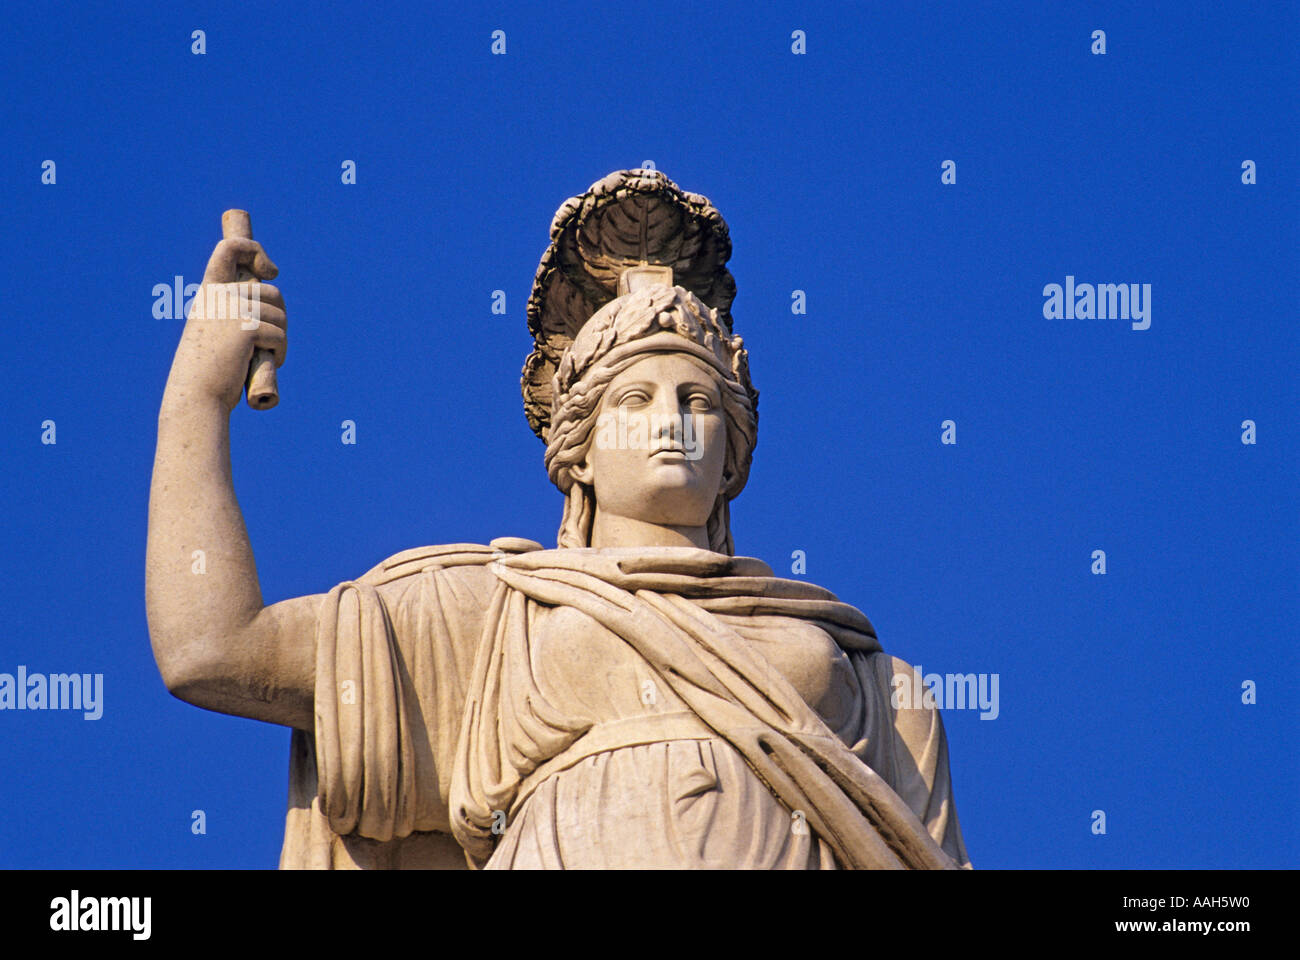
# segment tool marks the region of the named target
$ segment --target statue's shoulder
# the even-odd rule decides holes
[[[355,581],[377,587],[416,575],[430,568],[442,569],[482,567],[500,557],[546,549],[539,542],[523,538],[500,537],[485,544],[461,543],[418,547],[395,554],[369,570]]]

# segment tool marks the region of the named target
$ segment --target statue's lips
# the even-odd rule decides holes
[[[669,447],[654,451],[651,455],[650,459],[660,459],[669,462],[685,462],[688,460],[684,448],[678,447]]]

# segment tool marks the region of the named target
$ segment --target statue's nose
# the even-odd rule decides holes
[[[652,407],[652,430],[655,440],[660,443],[671,443],[680,441],[682,436],[681,421],[682,411],[677,404],[666,398],[666,392],[658,397]]]

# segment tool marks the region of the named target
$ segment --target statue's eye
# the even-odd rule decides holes
[[[649,398],[648,394],[643,390],[634,388],[628,390],[621,394],[618,401],[618,406],[628,406],[648,402]]]
[[[690,396],[689,401],[691,408],[698,411],[707,411],[713,408],[714,404],[712,398],[706,394],[697,393]]]

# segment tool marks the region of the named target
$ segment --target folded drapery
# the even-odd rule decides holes
[[[406,577],[342,584],[328,595],[319,621],[316,737],[296,734],[283,866],[431,866],[452,856],[449,831],[474,866],[483,866],[538,784],[599,752],[660,740],[715,739],[736,750],[754,777],[827,846],[838,866],[865,868],[943,868],[969,866],[952,803],[942,723],[934,709],[896,710],[889,703],[892,678],[908,666],[883,654],[867,617],[818,586],[775,578],[762,562],[684,548],[633,551],[541,550],[509,556],[460,545]],[[749,637],[758,629],[779,637],[810,625],[829,636],[847,662],[853,701],[833,730]],[[647,708],[633,698],[594,708],[580,685],[606,682],[581,674],[584,630],[573,631],[573,615],[618,638],[619,671],[633,670],[663,686],[664,702]],[[572,686],[557,683],[538,665],[552,649],[577,657]],[[564,610],[568,627],[547,626]]]

